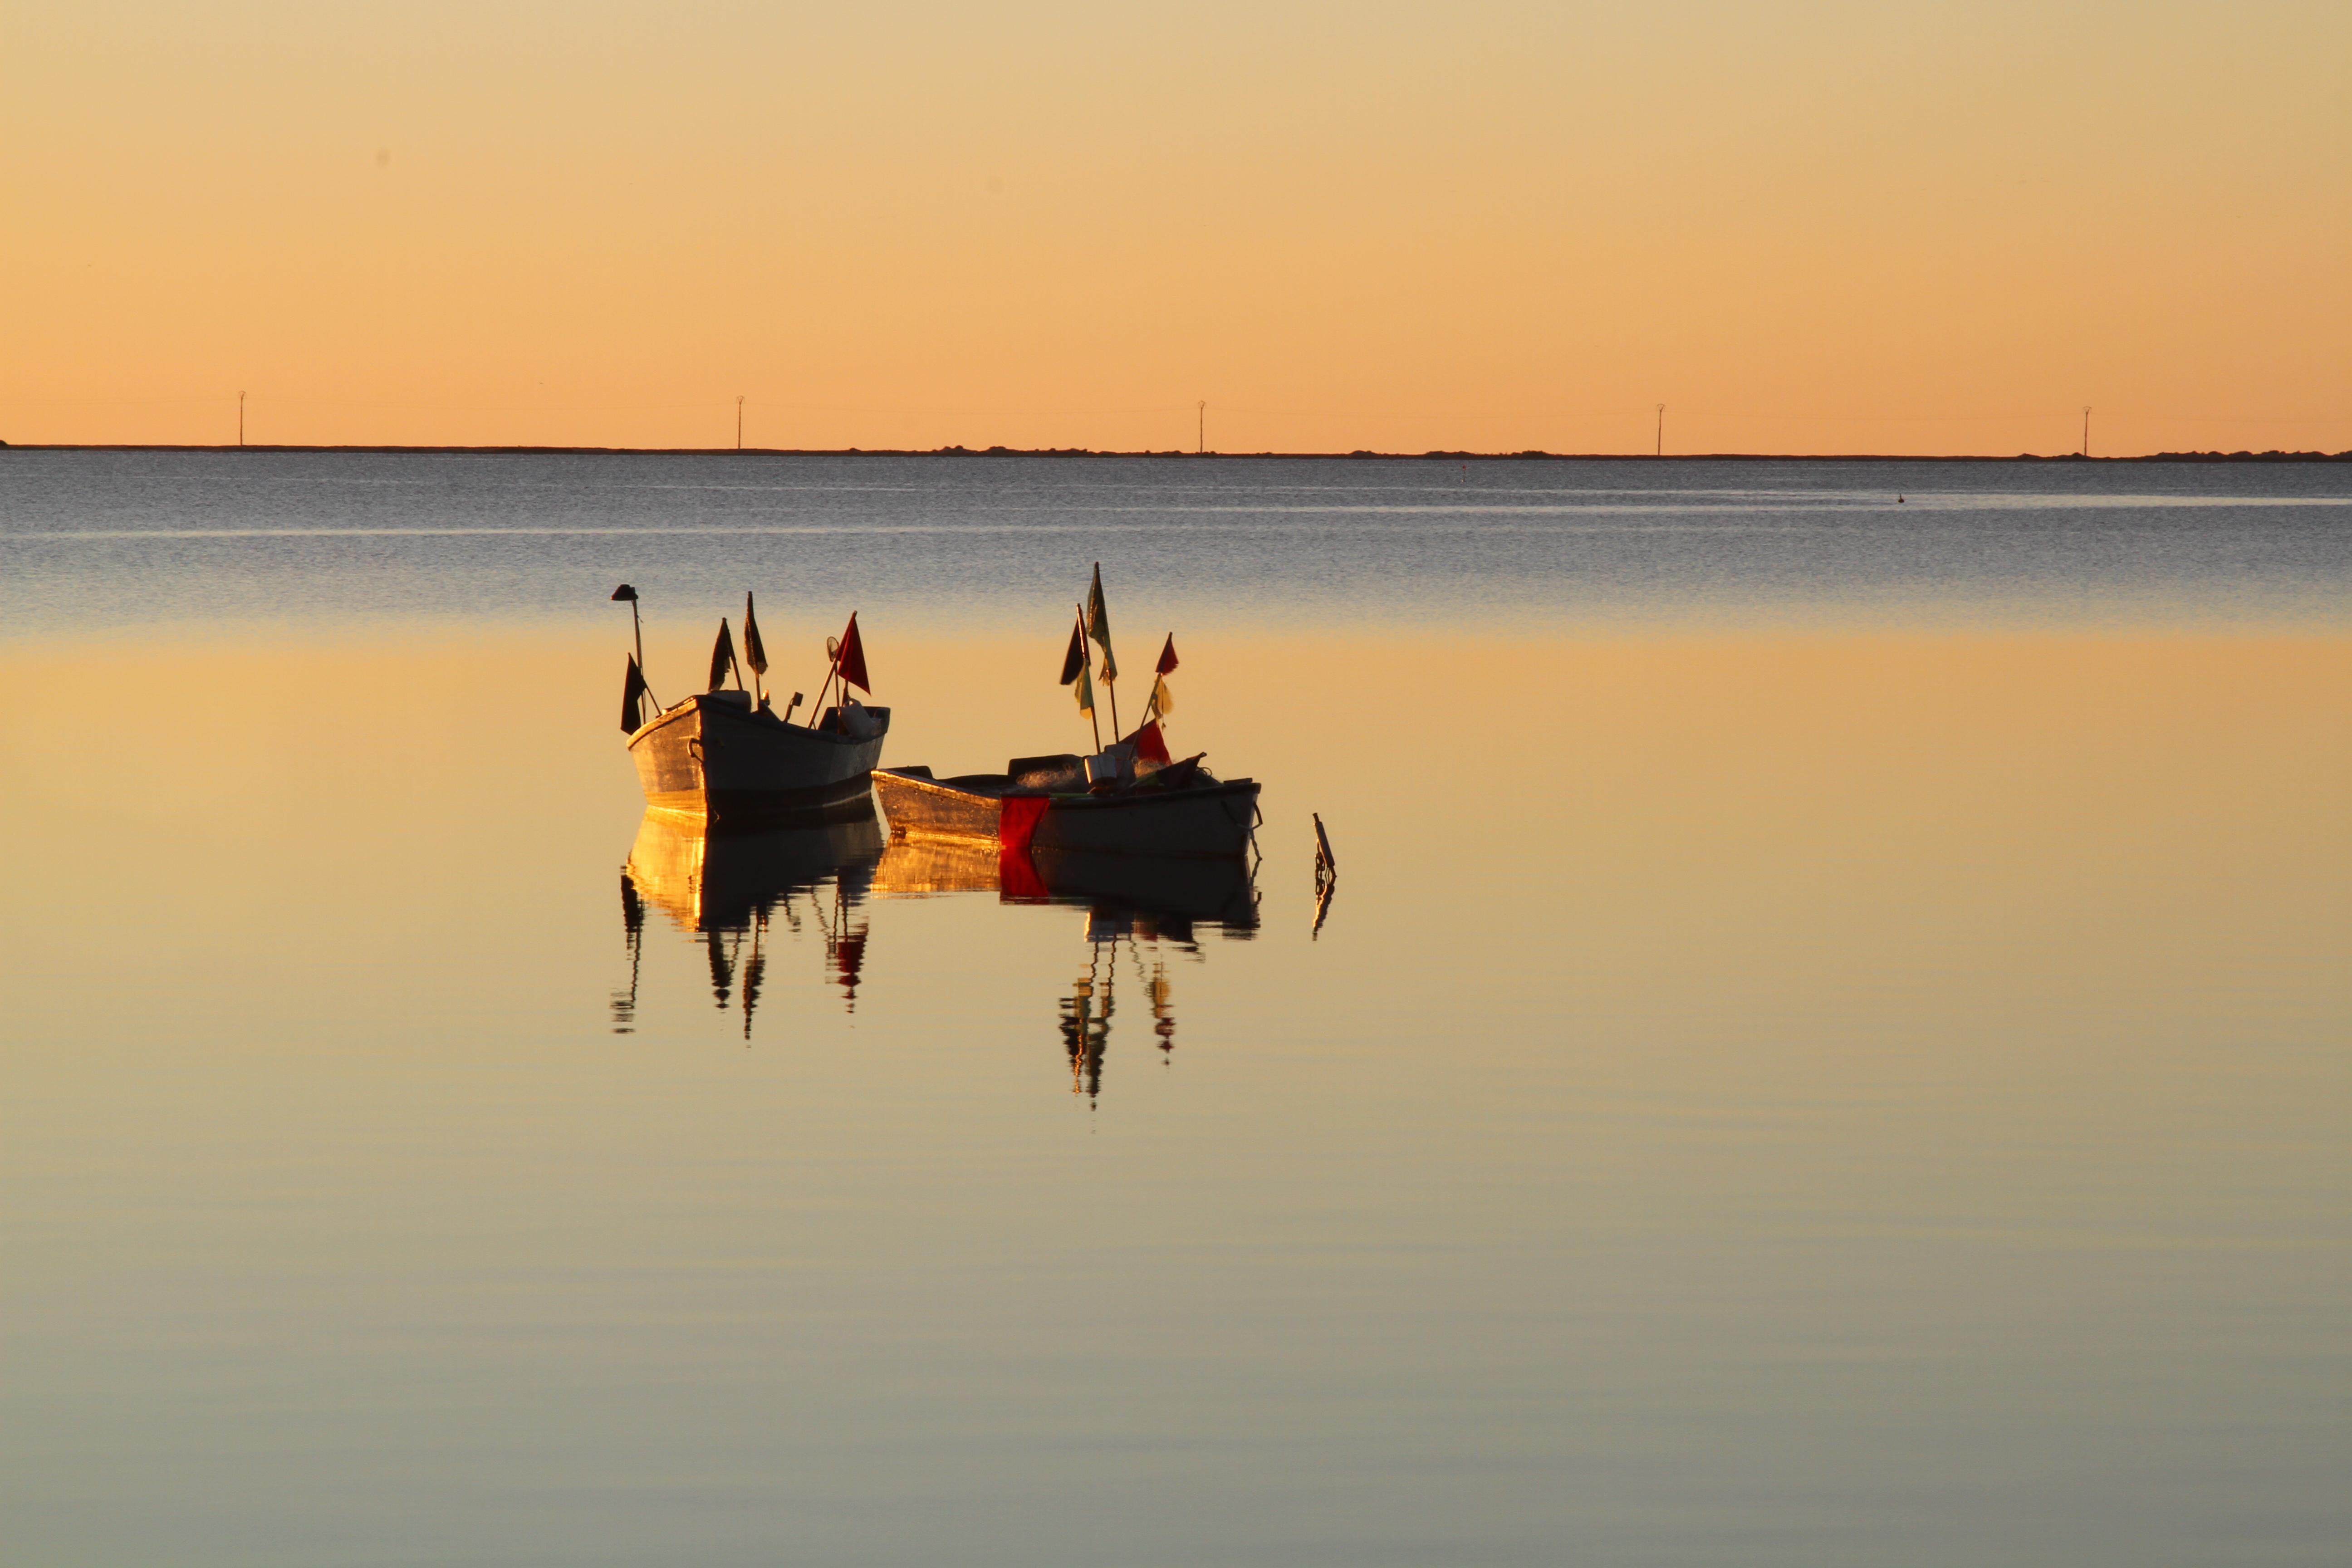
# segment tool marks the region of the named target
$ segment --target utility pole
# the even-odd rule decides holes
[[[238,413],[237,423],[238,437],[237,444],[241,448],[245,444],[245,405],[247,394],[241,390],[238,394]]]
[[[743,447],[743,416],[744,397],[740,394],[736,399],[738,416],[736,437],[736,449],[740,451]]]
[[[1654,456],[1663,458],[1663,416],[1666,405],[1662,402],[1655,405],[1657,418],[1656,430],[1656,443]]]
[[[1197,405],[1198,423],[1196,454],[1205,454],[1205,400],[1200,400]]]
[[[2081,455],[2087,459],[2088,452],[2088,437],[2091,410],[2090,405],[2084,405],[2083,409],[2084,419]]]

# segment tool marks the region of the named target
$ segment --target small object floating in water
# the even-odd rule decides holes
[[[1906,497],[1899,493],[1898,496],[1898,504],[1906,504]]]
[[[1316,903],[1309,940],[1318,940],[1328,914],[1331,900],[1336,889],[1336,858],[1331,850],[1328,836],[1318,812],[1313,816],[1316,832],[1317,855],[1315,871]]]
[[[815,716],[805,725],[788,722],[802,698],[797,692],[783,717],[774,711],[761,680],[768,665],[751,602],[747,595],[743,646],[754,674],[749,689],[725,620],[713,647],[709,689],[667,707],[655,699],[643,676],[641,651],[628,662],[622,721],[649,810],[718,826],[788,826],[854,820],[872,814],[871,777],[889,728],[890,709],[866,706],[848,694],[852,685],[871,692],[855,614],[840,639],[827,639],[830,664]],[[635,618],[636,593],[625,584],[614,597],[626,596]],[[839,703],[823,706],[836,679],[841,682]],[[723,689],[731,674],[735,689]]]

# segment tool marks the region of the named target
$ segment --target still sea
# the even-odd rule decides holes
[[[2352,1556],[2352,466],[539,456],[0,451],[0,1561],[30,1564],[2286,1564]],[[855,830],[748,848],[647,825],[617,720],[635,584],[655,692],[691,691],[755,592],[772,691],[814,698],[853,610],[898,763],[961,773],[1094,742],[1057,672],[1094,565],[1100,562],[1130,728],[1171,637],[1170,746],[1264,785],[1258,860],[1230,876],[1028,895]],[[1319,815],[1339,872],[1319,899],[1312,847]]]

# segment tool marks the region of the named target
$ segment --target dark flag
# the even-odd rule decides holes
[[[853,685],[871,695],[866,667],[857,624],[856,614],[853,613],[841,640],[837,659],[837,668],[845,685]]]
[[[636,659],[631,656],[627,660],[621,722],[624,732],[633,733],[641,724],[642,700],[648,689]]]
[[[727,620],[722,616],[721,626],[712,652],[708,686],[708,689],[715,691],[721,689],[730,668],[735,669],[739,685],[740,684],[740,668],[737,665],[733,642]]]
[[[1112,653],[1108,612],[1097,563],[1095,566],[1086,617],[1087,634],[1103,647],[1104,655],[1104,674],[1106,679],[1116,679],[1116,668]]]
[[[1067,685],[1075,681],[1086,668],[1087,662],[1085,630],[1083,617],[1075,620],[1059,680],[1061,684]]]
[[[1171,633],[1167,638],[1156,668],[1156,673],[1161,677],[1178,668],[1179,661]]]
[[[745,630],[743,636],[743,652],[745,660],[757,674],[764,675],[770,666],[756,621],[753,605],[753,596],[747,592]]]

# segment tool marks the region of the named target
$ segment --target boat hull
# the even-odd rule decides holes
[[[1258,786],[1254,781],[1240,780],[1164,793],[1147,791],[1098,795],[1055,796],[1032,833],[1031,844],[1036,851],[1144,854],[1178,858],[1239,858],[1245,855],[1255,819]]]
[[[873,736],[856,740],[840,731],[831,715],[826,729],[788,725],[772,714],[722,700],[726,694],[699,694],[666,711],[631,736],[629,745],[649,810],[710,826],[743,827],[813,826],[854,820],[872,811],[871,776],[887,734],[888,710],[869,710],[878,725]]]
[[[1035,849],[1211,858],[1238,858],[1245,856],[1255,820],[1259,787],[1254,780],[1238,780],[1161,792],[1145,789],[1102,795],[1046,795],[1046,808],[1031,830],[1026,843]],[[1004,781],[997,775],[973,775],[968,779],[933,780],[898,769],[876,772],[873,784],[894,838],[995,842],[1001,837]]]
[[[893,770],[875,772],[872,782],[892,837],[921,840],[998,842],[1002,808],[1002,795],[960,785],[954,781],[936,781]]]

